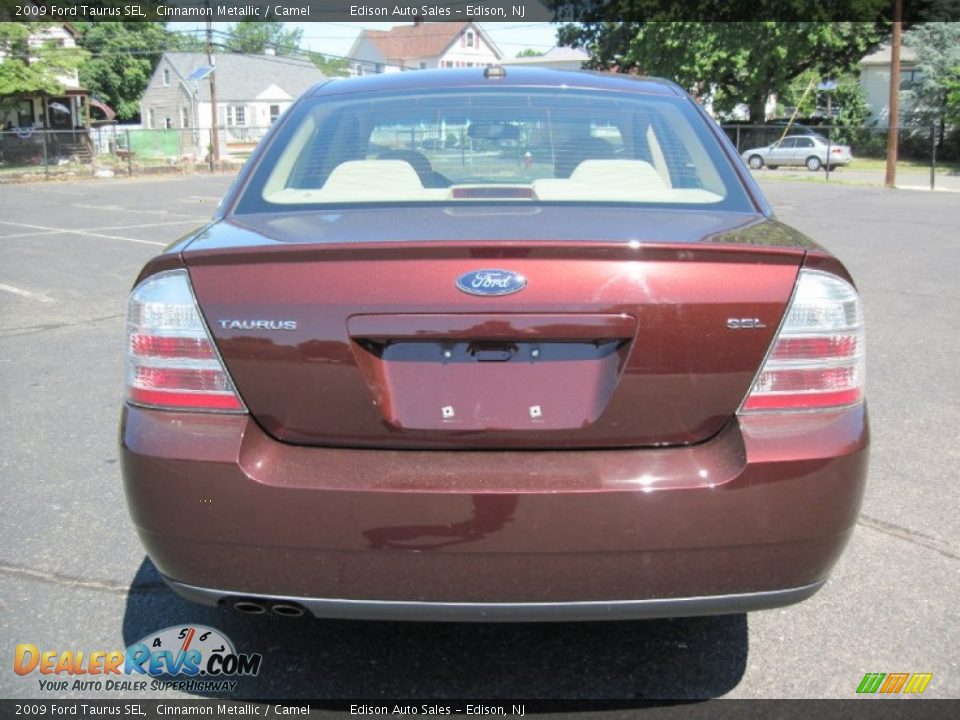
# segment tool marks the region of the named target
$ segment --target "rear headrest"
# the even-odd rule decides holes
[[[400,160],[358,160],[344,162],[336,167],[331,173],[321,189],[324,201],[330,201],[334,199],[341,201],[392,200],[420,199],[423,194],[423,186],[417,173],[410,163]]]
[[[615,160],[593,159],[584,161],[577,166],[570,177],[571,181],[607,188],[644,194],[667,189],[661,177],[652,164],[642,160],[614,159]]]

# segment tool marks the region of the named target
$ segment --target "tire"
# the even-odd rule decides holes
[[[770,170],[775,170],[780,166],[776,165],[769,165],[766,167]]]
[[[811,156],[806,159],[805,164],[808,170],[812,172],[818,172],[822,167],[822,162],[817,156]]]
[[[752,169],[757,170],[761,169],[764,165],[763,158],[759,155],[755,154],[748,157],[748,166]]]

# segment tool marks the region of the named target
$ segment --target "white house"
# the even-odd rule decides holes
[[[325,77],[309,60],[270,55],[218,54],[214,56],[217,105],[217,125],[224,130],[220,133],[221,153],[232,149],[247,150],[264,134],[266,130],[300,94]],[[166,52],[162,57],[140,101],[142,126],[146,129],[181,130],[181,154],[203,156],[209,142],[212,119],[208,63],[206,54],[189,52]]]
[[[873,120],[877,121],[880,125],[886,125],[889,120],[889,90],[891,63],[891,45],[888,43],[860,60],[860,83]],[[907,90],[920,79],[920,72],[916,68],[916,55],[913,49],[901,45],[900,58],[900,90]]]
[[[479,24],[471,22],[452,22],[422,23],[418,22],[412,25],[398,26],[386,31],[362,30],[348,53],[351,60],[351,74],[358,75],[421,69],[464,67],[482,67],[498,64],[503,60],[503,54]]]
[[[62,87],[56,95],[49,96],[39,94],[6,98],[0,109],[0,129],[11,127],[23,129],[44,128],[61,131],[69,131],[86,125],[87,111],[84,100],[89,96],[89,92],[81,88],[77,71],[73,70],[60,75],[58,79]],[[30,47],[37,47],[50,43],[60,48],[75,48],[78,31],[69,23],[48,26],[29,38]],[[0,47],[0,64],[5,61],[5,52]]]

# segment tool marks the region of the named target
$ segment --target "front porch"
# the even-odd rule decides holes
[[[84,89],[71,88],[58,95],[41,95],[6,98],[0,110],[0,161],[7,165],[49,162],[75,158],[87,162],[91,159],[92,152],[89,134],[90,120],[90,92]]]

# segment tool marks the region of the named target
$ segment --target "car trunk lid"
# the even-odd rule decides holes
[[[585,228],[572,219],[557,240],[490,239],[489,227],[470,235],[447,232],[456,239],[438,240],[436,226],[420,219],[404,230],[387,230],[393,242],[362,242],[341,224],[343,242],[330,242],[326,220],[305,217],[218,223],[184,253],[195,292],[222,357],[247,407],[264,429],[278,439],[299,444],[374,447],[459,448],[563,448],[653,446],[701,442],[717,433],[732,418],[763,360],[787,305],[803,254],[802,247],[777,247],[772,241],[781,225],[725,217],[727,227],[705,212],[700,229],[686,212],[669,240],[660,233],[635,231],[629,241],[598,229],[594,239],[584,240]],[[510,271],[527,279],[526,288],[508,295],[475,295],[458,290],[456,280],[464,275],[490,269]],[[664,228],[656,216],[646,215],[651,227]],[[411,238],[419,225],[426,240]],[[716,242],[705,242],[707,223]]]

